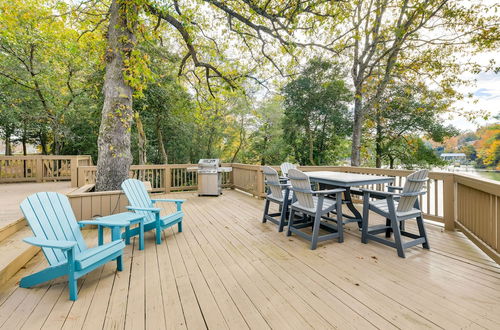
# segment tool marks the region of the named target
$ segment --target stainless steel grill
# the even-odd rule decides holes
[[[228,172],[232,171],[232,167],[220,167],[220,159],[200,159],[198,163],[198,167],[193,169],[196,169],[198,173],[198,196],[219,196],[221,193],[221,181],[223,172]]]

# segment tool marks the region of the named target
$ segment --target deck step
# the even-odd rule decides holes
[[[32,258],[41,250],[24,242],[23,243],[23,238],[33,236],[30,227],[25,226],[25,227],[4,239],[0,243],[0,286],[6,282],[28,262]]]

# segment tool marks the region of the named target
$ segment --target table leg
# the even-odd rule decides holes
[[[350,191],[350,187],[347,187],[345,188],[344,199],[348,208],[353,214],[355,218],[356,219],[357,219],[358,226],[361,230],[362,226],[362,216],[358,210],[357,210],[352,201],[351,193]]]
[[[139,224],[139,250],[143,250],[144,248],[144,222],[142,219]]]
[[[98,244],[99,246],[103,245],[104,241],[103,243],[103,226],[99,225],[98,226]]]

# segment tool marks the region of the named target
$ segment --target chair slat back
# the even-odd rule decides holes
[[[290,169],[297,169],[297,165],[287,162],[285,162],[280,165],[280,168],[283,176],[288,176],[288,173]]]
[[[76,253],[84,251],[87,247],[83,238],[69,201],[65,195],[53,192],[39,192],[28,197],[21,203],[20,207],[24,216],[31,228],[35,237],[48,240],[65,241],[73,241],[77,242],[76,248]],[[55,265],[66,261],[66,256],[64,252],[59,249],[48,248],[44,247],[42,249],[50,266]]]
[[[284,199],[282,189],[277,171],[272,168],[268,166],[264,166],[263,169],[263,173],[265,178],[266,184],[269,188],[271,193],[271,196],[277,199]]]
[[[312,193],[302,192],[305,191],[310,191],[311,189],[310,179],[306,174],[299,170],[295,169],[289,169],[288,176],[290,180],[294,193],[300,206],[307,208],[314,208],[314,202],[312,197]]]
[[[422,191],[426,182],[428,178],[428,172],[430,171],[423,169],[425,170],[420,170],[411,174],[407,176],[405,184],[403,188],[402,193],[413,193]],[[410,211],[414,207],[416,199],[419,197],[417,196],[404,196],[400,198],[397,209],[398,212],[403,212]]]
[[[128,179],[123,182],[121,186],[126,195],[129,202],[129,206],[135,207],[148,208],[154,207],[144,184],[142,181],[135,179]],[[145,216],[145,223],[149,223],[155,221],[155,217],[152,212],[142,211],[134,211],[137,213]]]

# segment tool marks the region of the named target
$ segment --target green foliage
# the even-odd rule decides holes
[[[284,143],[282,125],[284,112],[283,112],[282,101],[278,98],[265,100],[262,105],[255,110],[255,129],[250,135],[250,145],[243,158],[243,162],[250,163],[259,163],[263,165],[270,164],[279,164],[286,160],[291,161],[295,159],[286,159],[292,149]]]
[[[122,72],[126,81],[134,90],[133,110],[143,122],[148,162],[193,163],[203,157],[217,157],[227,161],[268,164],[277,164],[285,160],[306,164],[334,164],[348,157],[351,144],[353,92],[363,96],[363,127],[366,139],[364,152],[369,166],[374,158],[391,166],[424,166],[440,163],[424,140],[440,141],[457,132],[442,124],[443,115],[452,111],[451,102],[462,97],[455,88],[463,82],[459,75],[465,68],[479,72],[484,68],[457,57],[458,52],[474,53],[498,48],[498,16],[482,2],[467,4],[457,1],[430,1],[410,3],[392,0],[376,1],[311,1],[305,2],[261,1],[225,1],[211,2],[204,0],[168,3],[158,1],[122,0],[122,4],[132,36]],[[53,0],[0,0],[0,137],[13,143],[23,142],[41,145],[44,152],[72,154],[86,153],[97,159],[97,142],[103,98],[102,90],[106,56],[106,34],[110,1],[72,2]],[[471,158],[477,157],[481,166],[498,167],[498,136],[485,129],[481,136],[466,136],[460,145],[481,139],[482,145],[462,148]],[[131,126],[134,159],[137,164],[139,150],[136,126]],[[318,55],[342,59],[342,65],[318,59]],[[348,85],[342,68],[349,68],[351,76],[359,76]],[[397,13],[403,13],[404,26],[399,26]],[[436,90],[431,92],[425,88],[431,79]],[[297,75],[305,61],[307,66]],[[261,84],[271,89],[265,92]]]
[[[27,134],[41,145],[44,152],[61,153],[69,141],[68,134],[73,121],[86,116],[79,111],[87,111],[91,103],[95,85],[87,84],[95,74],[100,51],[103,44],[96,35],[89,33],[78,42],[78,29],[67,22],[64,17],[53,14],[57,7],[62,11],[66,7],[54,1],[4,1],[0,2],[0,84],[4,89],[4,110],[19,115],[9,117],[18,119],[18,130],[22,131],[21,135]]]
[[[351,121],[348,105],[351,100],[351,94],[344,81],[340,71],[340,66],[318,59],[314,59],[309,63],[301,74],[283,88],[285,113],[284,120],[284,139],[290,145],[296,160],[303,164],[317,165],[334,163],[343,157],[342,140],[350,133]]]
[[[457,130],[451,126],[443,124],[441,115],[446,112],[449,106],[448,100],[440,96],[438,92],[428,90],[421,86],[417,92],[413,85],[394,85],[385,94],[385,102],[370,113],[367,130],[375,146],[376,167],[381,167],[384,162],[392,168],[395,164],[400,163],[405,166],[416,164],[436,165],[440,163],[438,158],[431,155],[419,137],[423,137],[436,142],[442,142],[446,138],[458,134]]]

